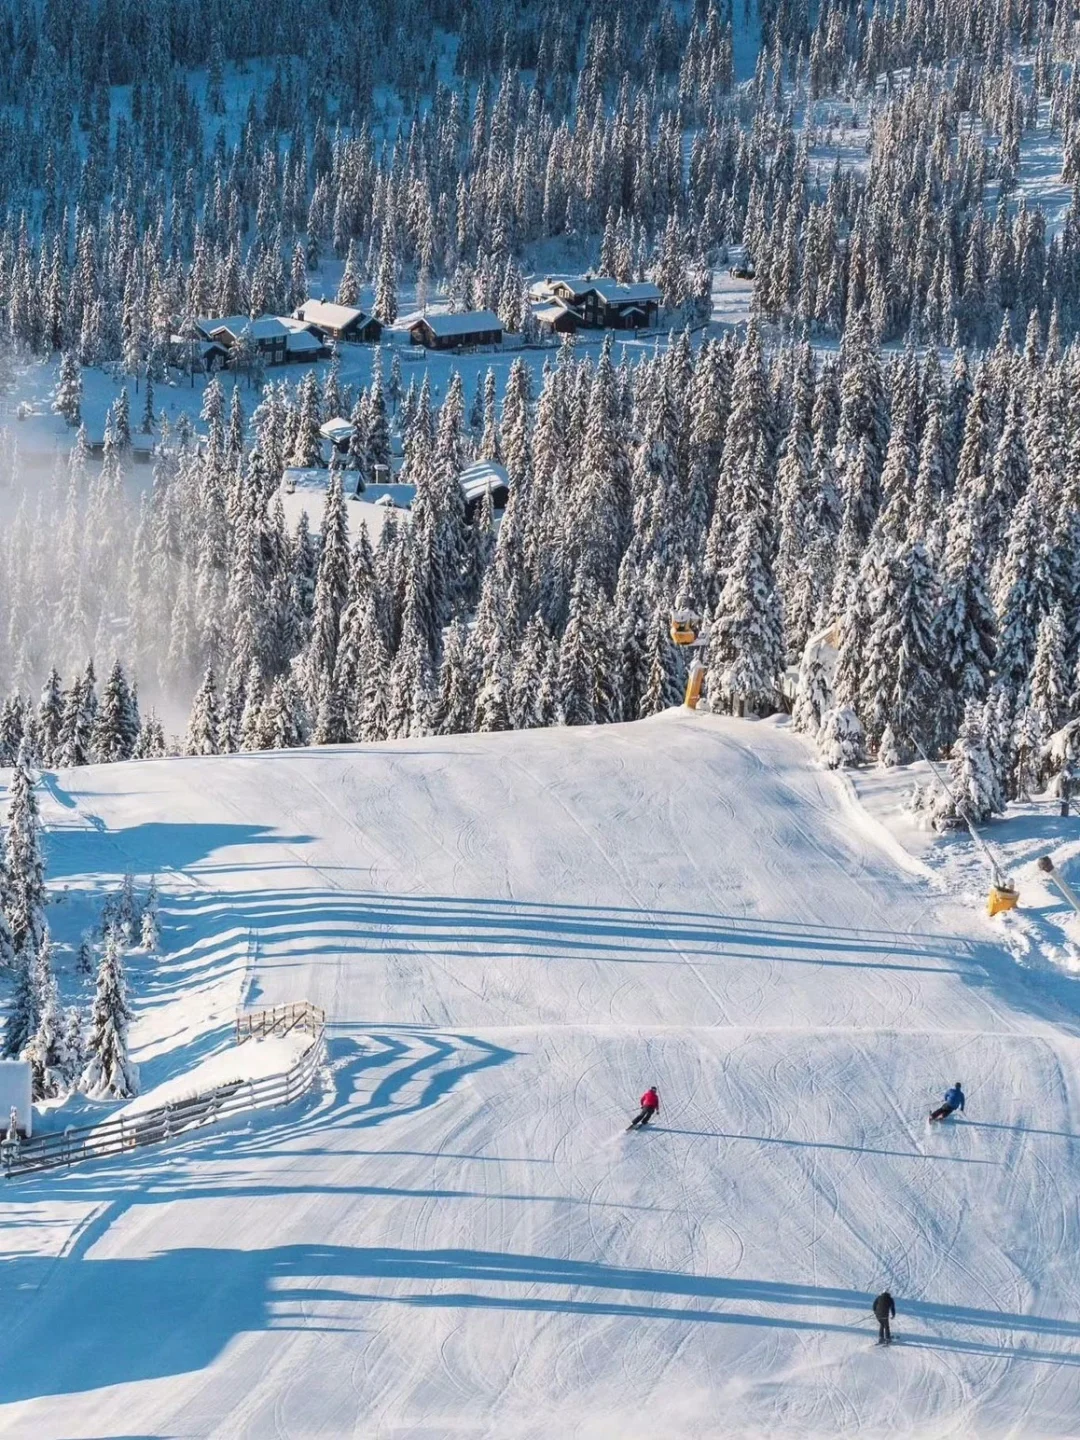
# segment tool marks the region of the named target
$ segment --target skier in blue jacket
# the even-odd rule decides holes
[[[943,1104],[930,1114],[929,1119],[933,1121],[944,1120],[957,1110],[963,1113],[965,1106],[965,1099],[960,1082],[956,1082],[954,1086],[946,1092]]]

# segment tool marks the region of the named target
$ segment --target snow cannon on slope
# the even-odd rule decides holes
[[[691,648],[699,651],[707,644],[708,638],[701,615],[689,608],[676,608],[670,614],[670,635],[673,643],[681,648]],[[691,660],[683,704],[690,710],[695,710],[699,702],[705,671],[699,657],[696,653]]]
[[[988,912],[991,917],[1003,912],[1016,908],[1019,897],[1018,890],[1005,879],[1001,882],[992,884],[989,892],[988,905]]]

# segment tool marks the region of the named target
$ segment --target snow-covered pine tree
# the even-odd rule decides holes
[[[1033,664],[1039,625],[1052,606],[1052,584],[1047,565],[1044,526],[1034,487],[1030,485],[1016,507],[1008,532],[1008,541],[995,596],[999,620],[999,639],[997,657],[997,673],[1016,696],[1026,684]]]
[[[66,351],[61,359],[58,385],[52,405],[54,413],[61,415],[70,426],[77,427],[81,422],[81,410],[83,387],[81,368],[78,357],[74,352]]]
[[[645,660],[647,668],[645,685],[639,700],[638,715],[644,718],[682,703],[682,668],[681,659],[670,637],[670,623],[667,613],[658,608],[649,627]]]
[[[294,748],[305,743],[308,735],[308,715],[292,673],[288,671],[275,679],[266,700],[261,726],[269,748],[276,749]]]
[[[216,684],[212,667],[208,667],[201,685],[194,699],[188,725],[185,749],[188,755],[213,755],[218,753],[219,733],[219,716]]]
[[[38,958],[34,980],[37,994],[38,1022],[22,1053],[23,1058],[30,1062],[34,1100],[53,1098],[66,1092],[71,1067],[67,1057],[65,1017],[60,1004],[57,984],[48,957],[48,941],[47,937]]]
[[[304,375],[298,388],[298,403],[292,447],[287,460],[288,465],[299,468],[309,468],[318,464],[321,452],[320,417],[320,397],[317,377],[312,369]]]
[[[812,736],[818,735],[831,702],[832,695],[828,672],[821,647],[811,642],[805,648],[800,666],[795,700],[792,712],[792,722],[796,729]]]
[[[91,742],[93,721],[87,701],[86,681],[85,676],[75,678],[63,697],[63,708],[57,754],[54,762],[58,767],[67,768],[89,764],[91,757]]]
[[[952,829],[969,822],[976,825],[984,823],[1004,808],[998,783],[987,744],[984,707],[974,700],[969,700],[965,706],[961,729],[952,749],[948,772],[949,794],[937,793],[930,807],[931,824],[938,830]]]
[[[141,908],[136,894],[133,874],[128,870],[123,877],[121,889],[117,904],[116,921],[124,946],[129,947],[132,943],[141,919]]]
[[[1048,793],[1060,800],[1070,802],[1076,798],[1080,784],[1080,716],[1070,720],[1048,738],[1042,749],[1040,757],[1042,781]]]
[[[142,759],[161,758],[169,752],[163,727],[155,712],[150,709],[141,725],[133,752],[133,758]]]
[[[1016,713],[1011,737],[1010,756],[1011,763],[1008,780],[1009,797],[1027,802],[1039,790],[1041,781],[1042,750],[1045,737],[1039,713],[1028,705],[1021,705]]]
[[[17,955],[14,964],[12,989],[6,1013],[3,1043],[3,1055],[7,1058],[14,1058],[20,1055],[36,1030],[40,1019],[35,981],[37,956],[33,940],[29,938]]]
[[[950,513],[945,551],[942,605],[937,618],[943,684],[937,744],[948,747],[969,701],[984,701],[991,680],[996,651],[997,624],[986,581],[986,559],[978,528],[976,496],[970,492],[958,492]]]
[[[865,737],[863,728],[854,709],[845,705],[837,705],[825,713],[818,737],[818,749],[823,763],[830,769],[851,768],[866,762]]]
[[[630,466],[623,415],[615,369],[611,361],[609,341],[605,343],[590,386],[585,417],[579,482],[571,493],[565,524],[575,569],[598,586],[607,597],[614,595],[620,561],[629,537],[632,512]]]
[[[1038,715],[1041,733],[1048,736],[1055,732],[1064,719],[1070,688],[1065,652],[1066,640],[1064,616],[1061,604],[1057,602],[1043,618],[1038,628],[1034,659],[1029,684],[1029,703]]]
[[[41,946],[44,933],[46,896],[38,810],[33,781],[23,747],[12,772],[10,788],[4,854],[5,881],[4,907],[15,949],[20,950],[30,941],[36,949]]]
[[[563,723],[567,725],[590,725],[595,723],[594,678],[588,644],[588,617],[591,603],[590,586],[579,577],[572,592],[569,618],[559,650],[558,699]]]
[[[38,710],[40,759],[43,766],[52,766],[59,763],[58,758],[63,710],[61,682],[57,670],[52,668],[41,693]]]
[[[329,697],[336,663],[341,619],[349,587],[349,555],[347,522],[340,471],[334,470],[330,478],[323,516],[314,602],[312,629],[305,663],[306,681],[310,695]],[[340,743],[335,740],[316,743]]]
[[[115,660],[103,690],[94,724],[91,742],[93,760],[98,763],[109,763],[130,758],[134,747],[134,738],[131,731],[131,694],[120,660]]]
[[[397,273],[397,263],[394,226],[391,221],[385,220],[383,227],[374,302],[374,313],[385,326],[393,326],[398,316]]]
[[[61,1049],[62,1068],[60,1093],[67,1094],[77,1089],[85,1063],[86,1053],[86,1039],[83,1013],[78,1006],[70,1006],[64,1015],[64,1028]]]
[[[94,974],[95,968],[95,953],[92,932],[88,930],[84,930],[80,938],[80,942],[76,953],[75,970],[80,977],[88,977]]]
[[[156,878],[151,876],[150,884],[141,908],[139,944],[141,948],[150,953],[156,952],[160,944],[159,902]]]
[[[106,936],[97,976],[86,1048],[86,1060],[79,1087],[92,1098],[113,1099],[130,1098],[138,1092],[138,1072],[128,1054],[128,1030],[131,1014],[127,999],[121,943],[117,931],[111,928]]]
[[[872,688],[864,696],[864,716],[881,717],[882,727],[871,737],[876,741],[886,726],[891,727],[898,763],[906,763],[933,748],[936,731],[934,700],[940,685],[940,664],[935,621],[937,606],[937,581],[922,542],[904,544],[881,566],[882,586],[877,596],[871,597],[872,619],[867,644],[867,680]],[[871,734],[871,722],[866,720],[867,730]]]
[[[771,568],[771,545],[767,508],[765,445],[761,439],[753,456],[745,461],[737,492],[737,528],[734,552],[712,622],[708,658],[707,695],[713,709],[737,712],[769,713],[778,701],[785,651],[780,603]]]
[[[538,717],[537,702],[549,664],[551,641],[541,615],[535,614],[529,619],[524,631],[519,655],[513,669],[511,684],[511,722],[515,729],[533,728],[542,723]]]

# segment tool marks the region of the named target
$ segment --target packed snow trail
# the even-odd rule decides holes
[[[329,1012],[330,1084],[321,1099],[120,1161],[22,1183],[5,1191],[4,1307],[13,1352],[0,1380],[0,1433],[31,1436],[698,1437],[725,1435],[1074,1436],[1080,1429],[1080,1291],[1075,1260],[1080,1162],[1080,1043],[1063,999],[1018,972],[983,919],[932,890],[784,729],[674,712],[637,725],[423,740],[382,746],[120,765],[62,773],[54,792],[89,822],[51,838],[51,875],[79,877],[107,864],[163,875],[165,935],[196,936],[207,966],[242,933],[252,935],[251,1004],[310,998]],[[877,1351],[870,1301],[887,1286],[898,1302],[892,1350]],[[930,1129],[927,1114],[953,1080],[964,1082],[968,1114]],[[649,1083],[659,1085],[663,1109],[645,1133],[623,1133]]]

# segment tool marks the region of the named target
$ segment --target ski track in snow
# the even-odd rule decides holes
[[[1074,1264],[1080,1172],[1080,1042],[1065,991],[1030,988],[984,919],[942,893],[784,729],[672,712],[639,725],[102,767],[49,778],[69,873],[89,874],[106,861],[160,875],[167,918],[209,964],[244,937],[253,1005],[309,998],[329,1011],[325,1090],[288,1111],[252,1116],[126,1160],[22,1182],[5,1190],[3,1304],[20,1353],[0,1379],[0,1435],[574,1437],[1075,1435],[1080,1429],[1080,1296]],[[897,1296],[896,1347],[878,1353],[869,1301],[886,1284]],[[957,1075],[968,1089],[969,1115],[931,1131],[927,1110]],[[639,1093],[655,1080],[664,1108],[646,1133],[623,1133]]]

